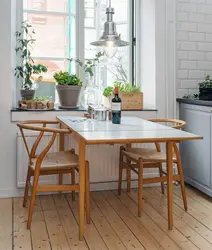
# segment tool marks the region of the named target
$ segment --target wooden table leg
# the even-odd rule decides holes
[[[80,139],[79,144],[79,239],[82,240],[83,240],[84,234],[84,201],[85,183],[85,161],[86,145],[84,140]]]
[[[173,206],[172,202],[173,202],[172,196],[173,188],[173,172],[172,174],[173,168],[173,144],[172,142],[168,142],[166,143],[167,161],[167,189],[168,207],[168,229],[171,230],[173,229]]]
[[[61,133],[60,132],[59,139],[59,151],[64,151],[65,149],[65,135]],[[63,126],[61,123],[60,126],[61,130],[63,127]]]

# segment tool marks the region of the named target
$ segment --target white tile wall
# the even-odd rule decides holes
[[[198,83],[203,80],[207,73],[212,74],[212,0],[177,0],[177,49],[177,93],[178,97],[182,97],[185,94],[189,94],[198,93]]]

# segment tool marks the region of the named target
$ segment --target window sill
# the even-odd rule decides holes
[[[14,122],[22,121],[27,120],[55,120],[57,116],[83,116],[85,112],[86,111],[82,108],[68,110],[66,109],[60,109],[56,108],[53,110],[48,110],[50,111],[45,110],[39,111],[41,110],[35,111],[28,111],[16,109],[12,109],[11,112],[11,121]],[[123,115],[126,116],[137,116],[146,119],[156,118],[157,114],[157,110],[155,109],[144,109],[142,110],[133,110],[123,111]]]
[[[39,112],[39,113],[42,112],[65,112],[63,111],[72,112],[83,112],[87,111],[82,107],[78,107],[80,108],[72,109],[65,109],[55,108],[52,110],[21,110],[17,108],[15,108],[11,109],[11,112]],[[136,112],[134,111],[143,112],[147,112],[151,111],[155,112],[159,110],[155,109],[138,109],[136,110],[122,110],[125,112]]]

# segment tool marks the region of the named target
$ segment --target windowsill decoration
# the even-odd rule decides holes
[[[119,90],[119,94],[121,99],[122,99],[122,110],[142,110],[143,108],[143,94],[138,87],[132,86],[128,83],[129,84],[125,84],[121,82],[114,82],[114,86],[118,86]],[[110,87],[112,86],[105,88],[103,93],[104,99],[104,106],[109,109],[111,109],[111,102],[114,95],[114,87]]]
[[[35,94],[35,90],[38,86],[37,84],[42,80],[42,76],[36,76],[41,74],[42,73],[47,72],[47,67],[43,66],[45,65],[39,64],[35,65],[31,55],[31,51],[34,44],[36,40],[32,36],[35,35],[35,31],[33,30],[31,25],[30,25],[26,22],[22,22],[21,31],[16,31],[17,46],[15,50],[18,55],[20,59],[20,64],[16,66],[15,71],[15,75],[17,79],[21,78],[22,80],[22,84],[20,92],[23,100],[29,100],[33,99]]]
[[[92,105],[93,107],[97,107],[101,105],[102,100],[101,95],[100,86],[101,85],[96,83],[94,78],[95,73],[95,69],[102,60],[103,56],[104,58],[104,53],[100,52],[96,54],[94,59],[87,60],[86,59],[84,63],[78,59],[74,60],[74,59],[67,59],[72,62],[73,60],[81,67],[84,73],[84,82],[79,100],[79,103],[83,108],[88,109],[89,105]]]
[[[37,110],[53,110],[54,108],[54,103],[55,102],[51,101],[51,97],[42,97],[38,98],[39,97],[29,100],[23,100],[19,101],[19,109],[24,110],[30,110],[28,111]]]
[[[60,108],[66,109],[75,108],[77,107],[79,95],[80,95],[81,88],[83,84],[79,77],[73,74],[69,74],[68,72],[64,72],[60,71],[59,73],[55,73],[54,75],[54,79],[55,79],[57,83],[56,88],[59,96],[60,104]]]

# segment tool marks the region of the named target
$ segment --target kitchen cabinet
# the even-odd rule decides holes
[[[180,149],[182,160],[184,173],[186,182],[202,191],[208,195],[212,196],[212,106],[205,106],[186,103],[180,102],[179,115],[180,119],[186,121],[186,125],[185,130],[192,133],[200,135],[204,137],[204,139],[199,141],[185,141],[180,144]]]

